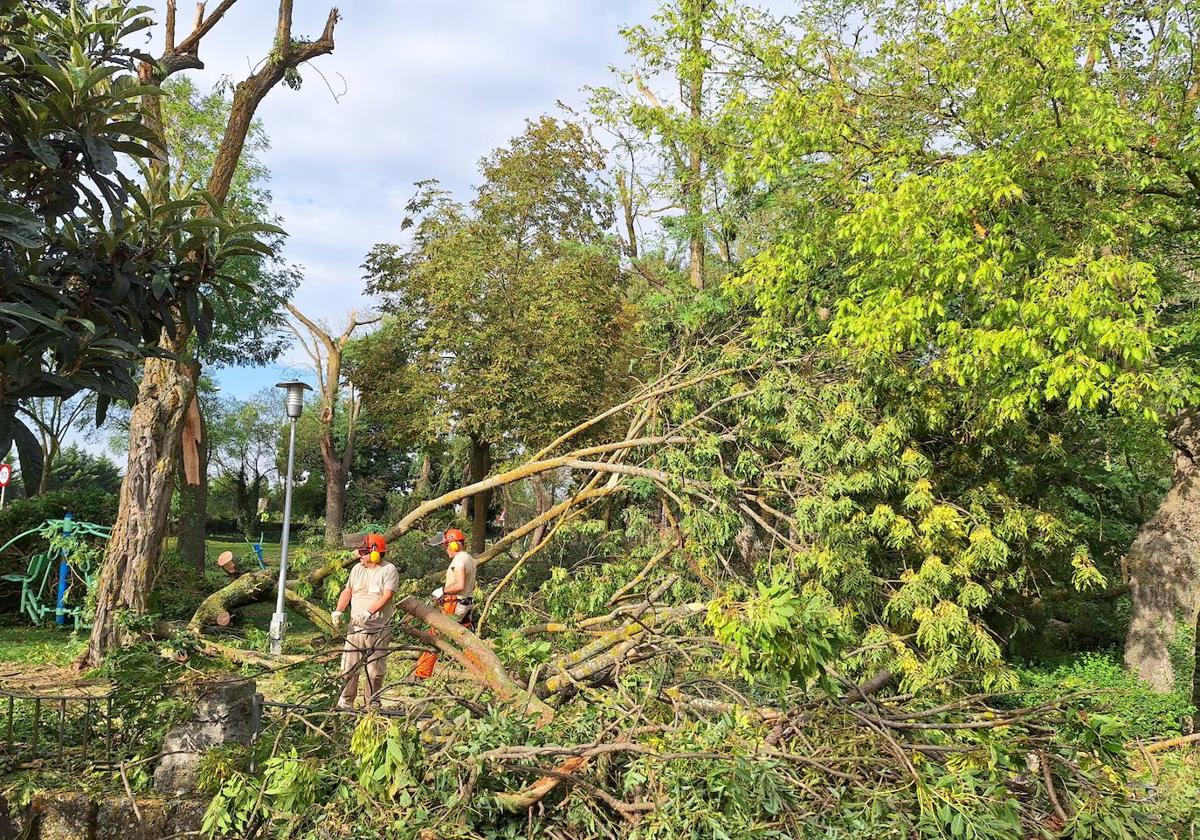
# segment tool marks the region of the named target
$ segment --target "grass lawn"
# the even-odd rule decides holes
[[[82,651],[87,639],[86,633],[73,635],[69,626],[61,628],[54,625],[37,627],[30,625],[17,624],[10,626],[0,626],[0,661],[26,665],[46,665],[61,667],[68,665]]]
[[[0,613],[0,683],[27,684],[31,689],[44,690],[49,684],[68,679],[63,671],[86,646],[87,631],[75,636],[70,630],[52,625],[36,627],[29,624],[23,615]],[[207,562],[203,584],[196,585],[194,574],[183,568],[176,599],[184,601],[173,619],[182,621],[206,593],[218,590],[231,580],[216,564],[216,559],[224,550],[232,551],[240,569],[250,571],[258,569],[252,550],[245,542],[227,536],[206,541]],[[275,601],[272,597],[266,601],[239,608],[234,626],[213,635],[215,641],[265,653],[268,649],[268,634]],[[308,656],[326,647],[326,639],[307,619],[289,610],[284,654]],[[305,679],[296,671],[287,670],[266,678],[268,694],[278,697],[289,697]],[[280,543],[263,544],[266,564],[277,569],[281,551]],[[329,664],[315,664],[310,667],[302,667],[301,672],[321,673],[329,669]],[[34,680],[41,673],[46,679]]]

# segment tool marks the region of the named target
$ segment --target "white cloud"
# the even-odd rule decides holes
[[[270,93],[257,111],[272,142],[264,160],[272,172],[274,207],[289,233],[284,260],[304,266],[306,276],[294,300],[303,311],[338,323],[352,307],[366,308],[360,265],[372,244],[397,238],[404,207],[417,180],[435,176],[461,197],[467,197],[479,158],[520,131],[525,118],[555,111],[558,100],[582,104],[581,86],[606,83],[609,64],[620,63],[624,47],[617,30],[620,24],[647,20],[656,4],[649,0],[342,0],[335,51],[303,70],[305,83],[299,92],[280,87]],[[204,40],[199,53],[207,68],[195,74],[199,85],[211,85],[224,77],[239,82],[268,51],[274,28],[275,0],[241,0]],[[321,32],[329,5],[313,0],[296,2],[294,33],[311,37]],[[217,374],[235,392],[262,377],[235,370]],[[179,38],[190,29],[190,18],[180,9]],[[160,31],[146,47],[153,53],[161,49]],[[284,364],[303,363],[303,354],[291,353]],[[160,20],[166,2],[153,0]],[[336,103],[325,82],[341,95]]]

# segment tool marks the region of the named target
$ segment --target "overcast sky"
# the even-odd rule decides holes
[[[398,226],[415,181],[433,176],[464,197],[474,181],[476,164],[483,155],[521,131],[526,118],[556,111],[556,102],[583,105],[582,86],[608,83],[610,66],[624,64],[624,44],[618,31],[622,25],[648,21],[657,4],[648,0],[341,0],[342,20],[336,30],[336,50],[303,69],[304,85],[299,92],[280,86],[269,94],[258,112],[272,145],[264,160],[271,171],[274,208],[289,233],[285,260],[302,266],[305,279],[294,299],[300,309],[338,324],[354,306],[366,307],[360,265],[372,244],[398,239]],[[275,0],[241,0],[204,40],[199,54],[207,67],[193,76],[203,89],[226,77],[239,81],[269,50],[274,24]],[[262,370],[233,369],[215,372],[225,394],[243,396],[278,381],[283,374],[300,373],[301,355],[293,352],[278,367]],[[294,34],[299,37],[318,37],[330,6],[321,0],[296,0]],[[190,3],[180,2],[179,38],[190,30]],[[161,52],[161,33],[156,29],[147,47],[154,54]],[[155,0],[159,20],[166,0]]]

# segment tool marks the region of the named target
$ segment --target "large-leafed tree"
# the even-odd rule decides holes
[[[0,203],[0,451],[6,452],[16,443],[29,493],[35,491],[42,472],[42,447],[17,409],[21,400],[65,401],[84,389],[95,392],[95,418],[102,419],[113,399],[132,400],[136,392],[134,372],[141,358],[157,350],[161,334],[178,334],[178,323],[185,318],[201,336],[212,330],[211,294],[223,264],[255,243],[228,225],[223,214],[197,194],[179,194],[166,203],[161,180],[153,165],[158,139],[143,118],[143,100],[158,94],[138,77],[144,57],[126,44],[150,22],[135,10],[116,3],[59,12],[56,4],[0,2],[0,27],[6,34],[0,46],[0,177],[5,191]]]

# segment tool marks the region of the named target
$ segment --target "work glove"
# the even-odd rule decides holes
[[[438,604],[442,604],[444,600],[444,587],[439,587],[432,592],[432,598],[434,602]]]
[[[341,624],[344,614],[341,610],[333,610],[330,615],[331,623],[334,630],[338,630]]]
[[[353,622],[359,625],[363,625],[373,618],[375,614],[364,610],[353,615]]]

